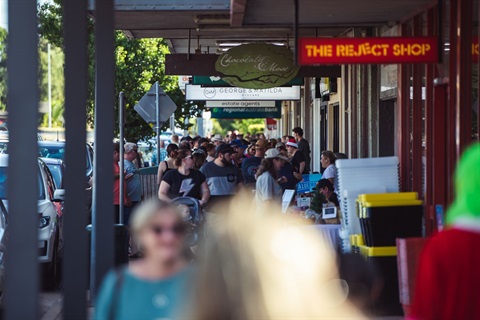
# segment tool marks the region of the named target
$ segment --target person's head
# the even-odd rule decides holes
[[[198,268],[191,312],[197,320],[224,319],[329,319],[336,318],[349,319],[364,318],[349,303],[346,299],[347,294],[343,289],[344,282],[340,280],[336,266],[335,252],[314,229],[305,227],[303,221],[294,222],[287,219],[286,215],[276,214],[278,207],[268,207],[265,212],[254,219],[245,213],[245,203],[250,201],[249,198],[236,197],[227,216],[223,215],[222,223],[213,225],[206,242]]]
[[[334,153],[336,159],[348,159],[348,156],[344,153]]]
[[[203,165],[205,163],[207,154],[203,148],[199,148],[192,153],[192,157],[194,164],[193,169],[199,170]]]
[[[278,142],[276,139],[270,138],[272,139],[269,139],[270,146],[268,147],[271,148],[275,148],[275,147]]]
[[[179,148],[177,144],[172,143],[168,145],[166,150],[169,158],[174,159],[176,156],[177,152]]]
[[[261,157],[263,158],[269,146],[269,142],[267,140],[263,139],[259,139],[255,144],[255,156],[257,157]]]
[[[216,149],[214,144],[210,143],[208,143],[205,147],[207,151],[207,154],[212,157],[215,157],[215,152],[216,152],[215,148]]]
[[[262,161],[260,166],[257,171],[257,178],[265,172],[269,172],[276,180],[278,178],[278,174],[281,169],[285,164],[285,162],[290,160],[285,156],[284,156],[276,149],[270,149],[265,152],[265,157]]]
[[[215,134],[213,138],[211,139],[215,146],[218,146],[219,145],[224,141],[221,135],[219,134]]]
[[[303,137],[304,132],[302,128],[298,127],[295,127],[292,131],[294,135],[294,136],[297,140]]]
[[[218,165],[223,166],[227,166],[232,164],[232,155],[233,155],[235,151],[228,145],[227,144],[223,144],[218,147],[217,146],[215,163]]]
[[[113,145],[113,161],[116,163],[118,163],[120,159],[120,144],[119,142],[115,142]]]
[[[263,133],[259,133],[258,135],[258,139],[266,139],[265,135]]]
[[[179,148],[188,149],[192,149],[190,144],[189,141],[185,141],[187,140],[183,141],[182,141],[179,146]]]
[[[328,150],[326,151],[322,151],[321,154],[321,164],[323,168],[327,168],[330,165],[335,163],[336,159],[336,158],[333,152]]]
[[[128,161],[132,161],[135,159],[137,159],[138,153],[138,147],[136,144],[129,142],[128,142],[124,144],[124,158],[128,160]]]
[[[455,171],[455,199],[447,213],[446,223],[449,225],[454,225],[459,222],[470,224],[477,227],[480,223],[480,160],[480,143],[477,142],[470,146],[463,154],[460,159]]]
[[[174,162],[175,166],[178,168],[188,169],[192,169],[194,164],[192,157],[192,153],[190,149],[184,148],[179,148],[177,152]]]
[[[138,244],[147,259],[153,259],[161,263],[170,263],[183,258],[183,250],[185,246],[185,236],[186,226],[180,214],[170,205],[157,199],[150,199],[138,206],[132,218],[130,226],[130,231],[133,238]]]
[[[289,141],[288,140],[289,136],[288,135],[284,135],[283,137],[282,135],[281,142],[285,143]]]
[[[172,143],[178,144],[179,142],[179,136],[177,134],[173,134],[171,138]]]
[[[298,148],[298,144],[297,144],[295,139],[288,139],[290,140],[286,143],[286,147],[288,154],[294,154]]]
[[[277,143],[275,147],[282,155],[287,156],[287,151],[285,143],[281,142]]]
[[[330,180],[326,179],[322,179],[318,181],[316,185],[317,190],[324,195],[327,199],[331,196],[334,191],[334,186]]]

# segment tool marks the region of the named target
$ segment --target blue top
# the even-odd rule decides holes
[[[104,280],[98,295],[94,319],[99,320],[111,320],[112,315],[116,320],[124,320],[161,319],[165,320],[172,319],[178,319],[182,310],[182,305],[184,308],[190,305],[189,301],[188,292],[192,292],[193,281],[193,267],[189,266],[175,275],[165,279],[154,281],[144,280],[134,275],[127,269],[122,269],[123,279],[120,285],[116,284],[118,277],[116,272],[112,271],[108,273]],[[116,307],[112,314],[112,302],[115,296],[116,302]]]
[[[137,167],[134,163],[126,159],[124,159],[124,169],[127,175],[128,174],[132,173],[133,177],[130,179],[126,181],[126,190],[129,197],[131,201],[135,201],[137,202],[141,201],[142,192],[141,187],[141,182]]]

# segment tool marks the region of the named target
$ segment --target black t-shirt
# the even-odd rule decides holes
[[[295,172],[299,173],[301,163],[306,161],[304,156],[302,152],[298,150],[295,153],[291,160],[291,163],[293,167]],[[303,173],[302,171],[302,175],[305,171],[305,169]]]
[[[257,183],[256,182],[255,176],[259,166],[260,166],[262,159],[263,158],[257,157],[251,157],[245,159],[242,164],[242,169],[243,181],[245,185],[253,184]]]
[[[170,186],[167,196],[171,199],[179,197],[187,196],[195,198],[201,200],[202,196],[201,191],[201,186],[206,180],[205,176],[200,172],[196,170],[190,170],[189,175],[185,175],[181,174],[178,170],[170,170],[163,176],[163,181],[167,182]]]
[[[308,174],[310,169],[310,164],[311,160],[310,155],[310,149],[309,142],[306,140],[302,138],[299,142],[298,140],[298,149],[304,156],[306,163],[305,169],[303,173],[306,174]]]

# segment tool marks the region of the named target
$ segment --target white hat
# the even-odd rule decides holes
[[[219,134],[215,134],[213,138],[210,140],[215,141],[223,141],[223,139],[221,135]]]
[[[274,148],[266,151],[265,156],[266,159],[270,159],[277,158],[282,159],[286,161],[289,161],[289,159],[280,153],[280,151]]]
[[[298,144],[293,142],[290,142],[290,141],[286,143],[286,146],[290,146],[296,148],[298,148]]]

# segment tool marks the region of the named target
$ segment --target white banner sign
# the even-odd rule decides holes
[[[206,107],[209,108],[218,108],[239,107],[275,107],[275,101],[207,101],[206,103]]]
[[[235,100],[233,101],[243,100],[299,100],[301,91],[300,86],[284,87],[279,87],[267,89],[252,89],[233,87],[203,87],[199,85],[186,85],[186,100],[212,100],[216,101],[227,100]]]

